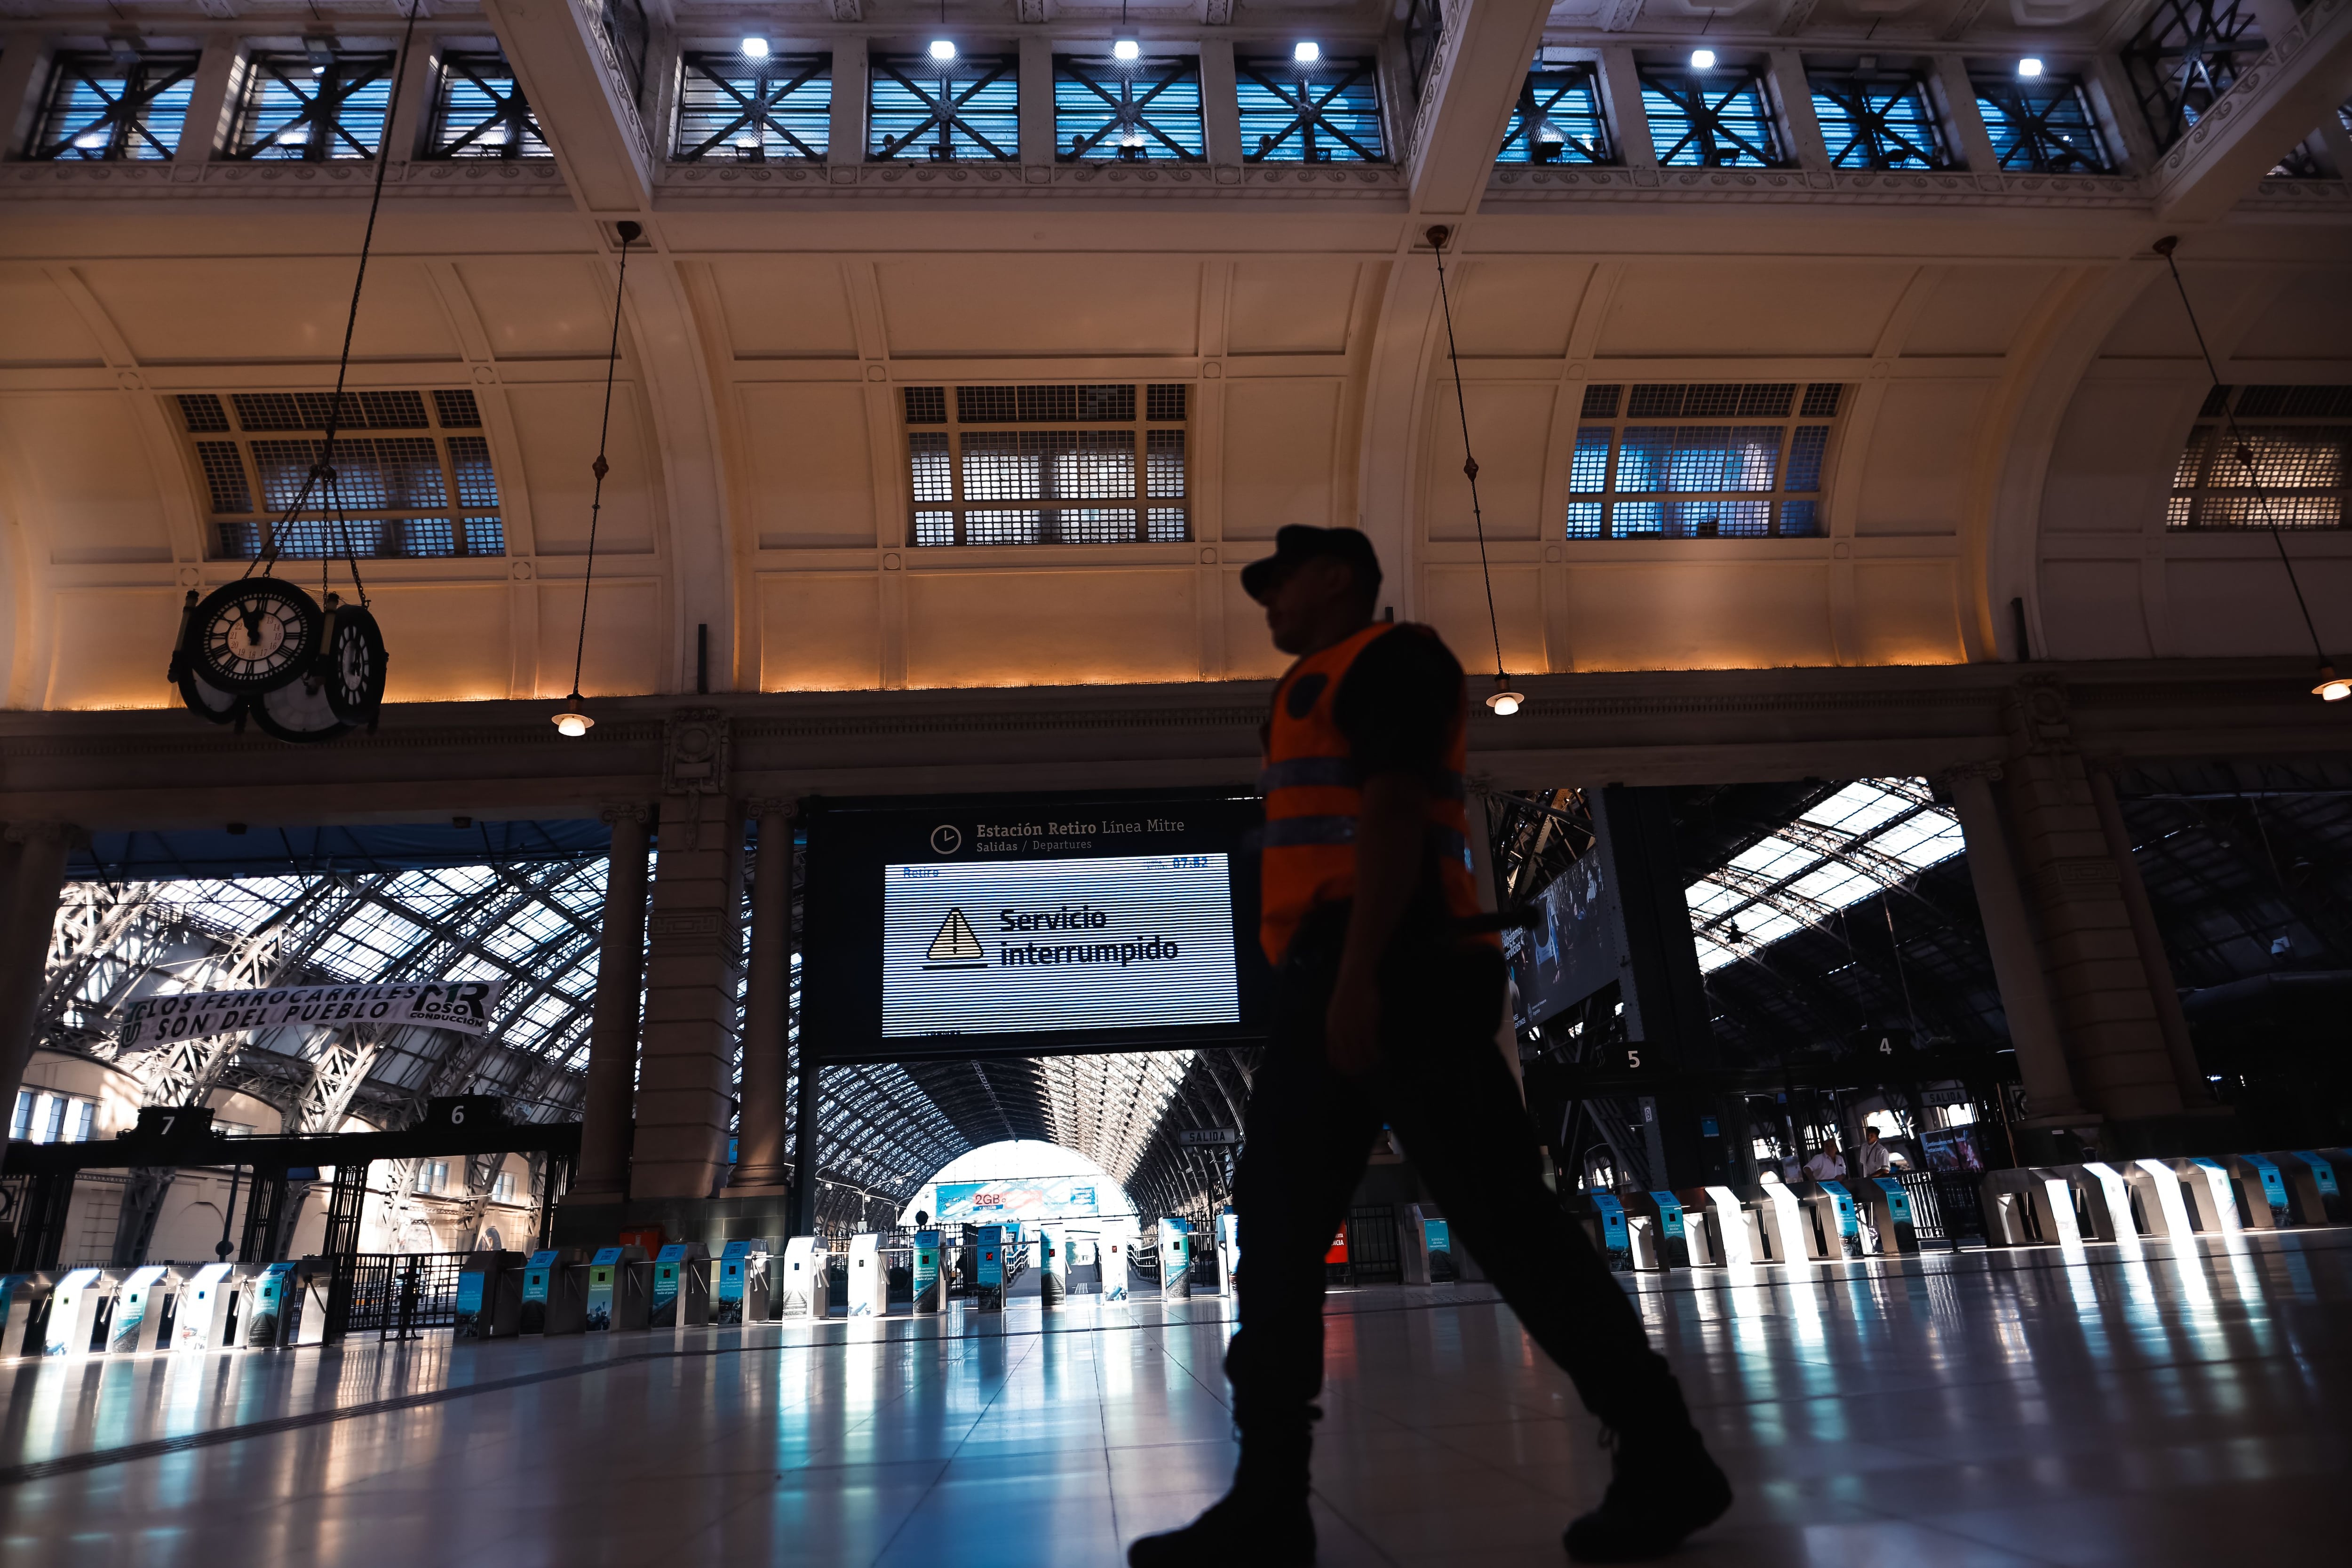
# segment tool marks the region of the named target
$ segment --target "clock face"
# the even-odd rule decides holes
[[[345,606],[336,609],[322,664],[324,696],[337,716],[350,722],[372,722],[382,702],[385,683],[386,655],[380,631],[371,614],[363,607]]]
[[[202,677],[212,685],[228,691],[259,692],[287,684],[306,671],[315,657],[320,634],[320,614],[314,601],[300,589],[275,578],[257,577],[225,585],[198,605],[190,626],[188,653]]]

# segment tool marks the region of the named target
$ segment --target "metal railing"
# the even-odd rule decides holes
[[[456,1328],[458,1277],[470,1253],[360,1255],[351,1258],[349,1310],[342,1327],[345,1333],[375,1331],[385,1341],[413,1341],[429,1331]]]
[[[1920,1243],[1937,1242],[1958,1250],[1963,1237],[1972,1237],[1982,1242],[1987,1236],[1979,1189],[1967,1173],[1913,1170],[1894,1173],[1911,1203],[1915,1232]]]

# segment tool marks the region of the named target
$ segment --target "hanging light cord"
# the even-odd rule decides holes
[[[362,608],[369,603],[341,502],[333,461],[360,301],[390,162],[393,115],[400,102],[422,0],[411,0],[380,137],[370,209],[362,240],[320,459],[313,465],[296,498],[274,526],[269,545],[248,564],[244,576],[273,564],[282,552],[279,535],[302,509],[322,479],[326,481],[338,519],[337,533],[342,544]],[[326,579],[326,554],[322,552],[322,596]]]
[[[2251,444],[2244,438],[2226,396],[2221,409],[2235,457],[2243,469],[2288,580],[2317,659],[2323,667],[2329,666],[2329,658],[2319,637],[2266,490],[2259,478]],[[2208,372],[2211,386],[2218,390],[2223,387],[2216,363],[2189,296],[2174,255],[2178,243],[2177,237],[2164,237],[2152,247],[2166,262]]]
[[[602,487],[609,469],[606,452],[617,358],[618,333],[625,287],[625,271],[630,245],[641,231],[635,222],[624,221],[616,225],[621,237],[620,263],[610,344],[598,452],[593,467],[595,482],[592,498],[592,515],[578,637],[575,647],[575,668],[569,700],[581,701],[580,681],[584,654],[584,638],[601,508]]]
[[[1444,265],[1444,247],[1453,235],[1443,226],[1431,227],[1426,236],[1435,252],[1442,308],[1447,333],[1449,359],[1455,388],[1465,456],[1464,470],[1468,480],[1494,647],[1496,672],[1499,680],[1506,673],[1499,644],[1499,632],[1476,483],[1479,468],[1471,451],[1466,406]]]

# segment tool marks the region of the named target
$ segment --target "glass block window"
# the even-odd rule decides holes
[[[1248,59],[1237,63],[1237,89],[1244,162],[1252,163],[1382,162],[1386,160],[1374,61],[1326,58],[1310,64],[1289,59]]]
[[[868,154],[875,161],[1015,161],[1019,155],[1019,99],[1017,60],[1012,56],[960,56],[945,63],[924,56],[875,56],[869,71]]]
[[[274,548],[280,556],[307,558],[350,553],[364,558],[422,558],[505,554],[500,491],[477,400],[469,388],[426,391],[390,390],[344,394],[330,460],[326,427],[334,402],[333,393],[182,394],[172,399],[196,471],[215,558],[253,559]],[[313,470],[331,469],[312,484]]]
[[[1706,71],[1643,66],[1639,72],[1643,104],[1659,164],[1669,167],[1781,167],[1788,160],[1780,142],[1761,67],[1721,65]]]
[[[2248,0],[2158,0],[2151,13],[2121,52],[2123,65],[2140,110],[2159,150],[2170,149],[2268,47]]]
[[[1064,162],[1103,160],[1202,162],[1206,160],[1198,57],[1189,55],[1125,61],[1108,58],[1055,57],[1055,103],[1057,157]]]
[[[2077,79],[2050,74],[2032,79],[1982,74],[1971,76],[1979,111],[2001,170],[2051,174],[2105,174],[2114,168],[2083,86]]]
[[[1827,532],[1823,501],[1828,458],[1844,389],[1841,384],[1598,384],[1586,387],[1571,464],[1566,535],[1569,539],[1809,537]]]
[[[673,157],[683,162],[708,158],[758,163],[777,159],[824,160],[828,154],[832,104],[831,55],[774,55],[754,60],[739,53],[689,53],[682,57],[679,103]]]
[[[389,52],[341,53],[325,49],[318,56],[299,52],[255,52],[243,62],[235,97],[237,111],[226,156],[237,160],[329,161],[338,159],[373,160],[382,144],[396,56]]]
[[[56,57],[44,110],[26,152],[28,159],[53,161],[166,161],[173,157],[184,126],[199,57],[194,52],[142,52],[126,49],[120,52],[61,52]]]
[[[913,543],[923,545],[1180,542],[1190,540],[1187,384],[1110,384],[906,387],[900,393],[907,426]]]
[[[499,53],[445,52],[435,90],[433,121],[425,155],[435,158],[519,159],[552,156],[551,151],[510,67]]]
[[[2248,386],[2217,388],[2208,399],[2181,454],[2168,507],[2167,526],[2171,529],[2344,528],[2352,521],[2352,386]]]
[[[1815,73],[1810,75],[1808,85],[1832,167],[1850,169],[1922,170],[1947,167],[1950,158],[1924,81],[1909,73]]]
[[[1522,84],[1497,160],[1501,163],[1606,164],[1616,162],[1601,105],[1594,66],[1582,61],[1547,66],[1539,59]]]

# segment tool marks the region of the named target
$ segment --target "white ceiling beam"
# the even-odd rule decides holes
[[[1451,9],[1408,144],[1408,180],[1414,211],[1437,216],[1464,216],[1470,213],[1490,177],[1511,110],[1527,75],[1548,13],[1544,0],[1461,0]]]
[[[483,0],[484,12],[493,25],[527,99],[577,196],[592,213],[635,214],[648,206],[659,161],[615,54],[600,28],[578,0]]]
[[[2281,156],[2352,97],[2352,0],[2315,0],[2234,83],[2158,165],[2155,180],[2157,214],[2167,223],[2217,221],[2252,190]]]

